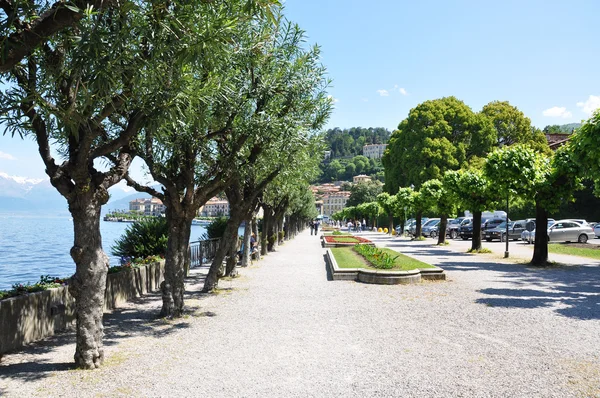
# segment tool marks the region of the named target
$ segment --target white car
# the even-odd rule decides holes
[[[580,243],[585,243],[590,239],[594,239],[595,235],[593,229],[586,223],[585,225],[572,220],[558,220],[548,228],[547,233],[549,242],[560,241],[565,241],[567,242],[576,241]]]

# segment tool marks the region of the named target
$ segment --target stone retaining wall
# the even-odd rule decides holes
[[[444,270],[438,267],[412,270],[408,271],[393,271],[377,270],[357,268],[339,268],[331,250],[327,248],[326,253],[326,260],[333,280],[354,280],[366,283],[379,284],[406,284],[417,283],[422,280],[446,280],[446,275]]]
[[[59,331],[74,327],[75,323],[75,301],[68,291],[68,286],[57,288],[15,297],[0,301],[0,354],[13,350],[27,344],[50,336]],[[106,312],[131,299],[159,289],[164,277],[164,261],[108,275],[104,308]]]

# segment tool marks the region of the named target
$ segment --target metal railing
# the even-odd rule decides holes
[[[190,261],[190,268],[199,267],[205,263],[211,261],[214,257],[219,247],[221,239],[217,238],[216,239],[200,240],[202,241],[194,242],[190,243],[189,247]]]

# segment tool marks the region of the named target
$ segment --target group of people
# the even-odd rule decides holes
[[[348,221],[347,226],[348,230],[351,231],[359,232],[363,231],[367,229],[367,227],[365,219],[363,219],[362,222],[359,220],[354,220],[354,222],[351,220]]]
[[[309,224],[311,231],[311,235],[317,235],[320,224],[319,220],[317,219],[313,220],[311,220]]]

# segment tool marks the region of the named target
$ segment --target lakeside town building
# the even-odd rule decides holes
[[[157,198],[151,197],[153,198],[141,199],[135,199],[129,202],[129,211],[133,211],[137,212],[146,216],[159,216],[164,215],[165,211],[165,207],[161,200]]]
[[[229,202],[225,199],[221,199],[214,197],[209,200],[205,205],[200,208],[199,212],[199,216],[204,217],[208,217],[229,216],[230,211]]]

